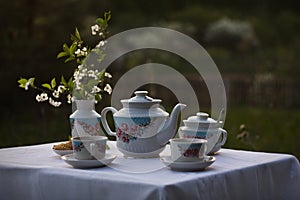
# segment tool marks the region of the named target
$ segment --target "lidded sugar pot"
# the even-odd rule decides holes
[[[180,139],[181,138],[195,138],[206,139],[207,141],[207,154],[213,154],[220,150],[221,147],[225,144],[227,137],[227,131],[222,128],[223,123],[224,122],[220,121],[220,117],[217,121],[211,118],[210,118],[208,114],[203,112],[199,112],[194,116],[190,116],[187,120],[183,120],[184,126],[180,127],[178,131]],[[222,112],[221,110],[220,116],[221,116]]]

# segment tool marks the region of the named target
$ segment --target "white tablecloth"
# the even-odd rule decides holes
[[[75,169],[68,165],[57,155],[52,150],[52,144],[47,144],[12,148],[0,149],[0,199],[47,199],[51,200],[58,199],[130,199],[195,199],[199,200],[220,199],[232,200],[237,199],[248,200],[261,199],[274,200],[279,199],[300,200],[300,166],[298,161],[294,156],[282,154],[275,154],[223,149],[216,156],[216,162],[204,171],[194,172],[181,172],[173,171],[163,165],[158,158],[144,159],[126,159],[116,150],[114,142],[110,142],[110,153],[119,154],[110,167],[88,169]],[[170,154],[167,147],[163,154]]]

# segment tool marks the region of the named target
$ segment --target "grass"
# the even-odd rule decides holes
[[[225,147],[228,148],[259,151],[270,152],[286,153],[295,155],[300,160],[300,132],[298,128],[300,120],[300,110],[288,110],[245,107],[233,107],[228,109],[224,128],[228,131],[228,138]],[[19,112],[1,119],[0,124],[0,135],[2,139],[0,141],[0,148],[25,145],[37,144],[49,142],[67,140],[70,133],[68,117],[70,113],[70,108],[61,109],[43,108],[44,109],[31,110],[27,112]],[[246,132],[241,133],[240,127],[243,123],[246,128]]]
[[[270,152],[287,153],[295,155],[299,160],[300,156],[300,147],[299,143],[300,139],[300,131],[297,129],[300,121],[300,110],[286,110],[278,109],[256,108],[251,108],[241,107],[239,108],[229,108],[227,114],[224,128],[228,131],[228,139],[224,147],[230,148],[252,150]],[[246,127],[246,131],[242,132],[239,127],[243,124]]]

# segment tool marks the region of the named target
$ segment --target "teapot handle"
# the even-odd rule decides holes
[[[111,107],[107,107],[103,109],[101,113],[101,120],[103,127],[108,135],[115,136],[116,136],[116,132],[113,132],[110,128],[107,122],[106,116],[107,118],[107,112],[111,111],[113,114],[117,112],[117,110],[115,108]]]

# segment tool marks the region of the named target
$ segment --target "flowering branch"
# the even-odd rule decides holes
[[[107,78],[113,77],[108,72],[102,71],[98,71],[93,64],[88,65],[85,61],[91,52],[96,53],[99,62],[101,62],[105,56],[103,49],[106,43],[105,39],[108,34],[107,27],[108,29],[108,21],[110,20],[111,16],[110,12],[105,12],[103,18],[99,18],[96,20],[96,24],[91,27],[91,34],[94,36],[99,36],[100,40],[95,49],[92,50],[89,46],[84,43],[77,28],[75,29],[75,33],[70,35],[72,43],[69,47],[66,43],[62,46],[63,52],[58,53],[57,58],[66,58],[64,63],[74,61],[77,66],[74,71],[73,76],[68,79],[68,82],[62,75],[58,85],[55,78],[52,79],[50,83],[44,83],[39,87],[34,84],[36,78],[32,77],[28,79],[24,78],[18,79],[19,87],[26,89],[32,88],[41,92],[36,97],[37,102],[43,102],[48,101],[53,107],[58,107],[62,104],[59,100],[62,95],[66,95],[68,104],[72,102],[73,96],[77,99],[95,99],[96,103],[102,100],[101,94],[104,92],[111,94],[112,90],[111,86],[105,82]]]

